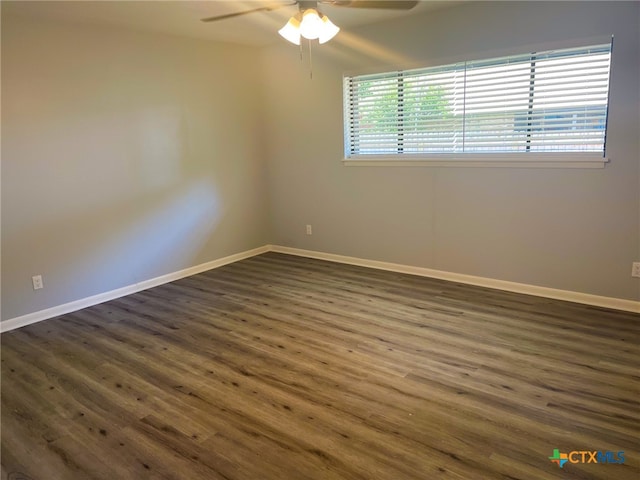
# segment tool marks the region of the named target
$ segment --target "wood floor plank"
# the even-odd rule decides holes
[[[640,315],[372,269],[274,253],[268,253],[1,335],[2,479],[203,479],[224,480],[265,479],[353,480],[388,479],[516,480],[535,479],[627,480],[640,478]],[[625,451],[625,464],[567,464],[561,469],[548,459],[554,451]]]

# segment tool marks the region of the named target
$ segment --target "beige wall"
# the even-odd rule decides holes
[[[2,319],[7,319],[102,293],[268,243],[268,217],[261,131],[259,52],[250,48],[174,37],[2,17]],[[31,275],[43,274],[45,289],[33,292]]]
[[[640,280],[630,278],[630,262],[640,260],[639,33],[640,7],[634,2],[556,2],[475,3],[363,28],[346,28],[332,43],[314,49],[314,78],[310,81],[308,65],[299,61],[299,49],[282,42],[263,50],[159,35],[2,17],[2,319],[9,319],[115,289],[269,243],[360,257],[619,298],[640,300]],[[551,46],[614,33],[616,37],[613,60],[609,140],[610,163],[604,170],[582,170],[361,167],[342,167],[342,72],[410,60],[436,64],[451,58],[484,57],[543,43]],[[43,274],[46,288],[33,292],[30,276]],[[314,225],[314,236],[305,236],[305,223]]]
[[[313,80],[309,79],[308,67],[299,63],[297,49],[282,44],[271,47],[263,57],[269,115],[270,189],[274,238],[276,244],[605,296],[640,300],[640,280],[630,277],[631,262],[640,260],[639,135],[639,4],[632,2],[472,2],[458,7],[340,33],[335,41],[314,50]],[[468,58],[487,58],[514,50],[520,53],[542,43],[548,48],[584,42],[615,34],[612,74],[608,148],[611,163],[603,170],[398,167],[345,167],[341,164],[343,145],[341,76],[343,72],[391,63],[419,61],[428,64]],[[305,236],[305,224],[313,224],[313,236]]]

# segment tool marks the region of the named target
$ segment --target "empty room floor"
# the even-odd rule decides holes
[[[640,479],[640,315],[401,274],[268,252],[224,267],[3,334],[2,339],[2,480],[144,479],[363,479]],[[625,463],[565,463],[561,468],[549,458],[557,451],[599,451]]]

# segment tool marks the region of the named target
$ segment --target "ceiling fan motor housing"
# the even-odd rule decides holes
[[[317,10],[318,8],[318,2],[316,1],[310,1],[300,0],[302,1],[298,1],[298,4],[300,12],[304,12],[306,10],[311,8]]]

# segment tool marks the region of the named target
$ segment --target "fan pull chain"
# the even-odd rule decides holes
[[[312,53],[311,40],[308,40],[309,50],[309,59],[310,75],[310,79],[313,79],[313,74],[312,57]]]

